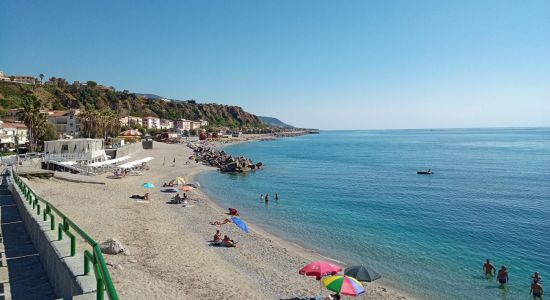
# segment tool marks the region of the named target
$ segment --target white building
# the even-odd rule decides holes
[[[208,124],[208,121],[200,119],[202,120],[200,120],[201,126],[202,127],[208,126],[209,122]]]
[[[80,131],[80,121],[78,117],[80,110],[76,109],[72,109],[67,111],[48,111],[47,113],[48,117],[48,121],[53,124],[56,128],[59,134],[64,134],[74,136],[78,135]]]
[[[63,139],[65,140],[45,141],[44,144],[44,151],[47,160],[66,161],[103,161],[107,159],[102,139]]]
[[[122,126],[135,127],[139,125],[140,125],[141,127],[143,122],[141,117],[138,117],[128,116],[120,119],[121,124]]]
[[[171,129],[175,128],[175,122],[171,120],[164,119],[160,119],[160,128],[163,129]]]
[[[191,123],[192,121],[184,119],[179,119],[175,121],[175,128],[181,130],[190,130],[191,128]]]
[[[160,129],[160,119],[156,117],[148,116],[149,117],[144,117],[142,120],[142,125],[144,128],[151,129]]]
[[[20,147],[25,146],[28,142],[28,130],[26,125],[20,122],[8,122],[0,121],[0,148],[3,151],[9,151],[7,150],[15,149],[17,145]]]
[[[197,129],[201,128],[202,124],[201,126],[202,122],[200,121],[191,121],[190,128],[191,130],[196,129]]]
[[[6,81],[10,82],[19,83],[34,84],[39,83],[38,79],[37,78],[33,76],[29,76],[19,75],[9,76],[4,73],[0,70],[0,81]]]

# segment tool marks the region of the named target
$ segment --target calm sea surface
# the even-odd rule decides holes
[[[258,224],[282,237],[314,249],[350,264],[364,263],[395,282],[397,286],[423,299],[529,299],[530,274],[538,270],[550,283],[550,129],[457,129],[449,130],[330,131],[315,135],[228,146],[225,151],[238,155],[244,155],[265,164],[265,169],[246,175],[231,175],[208,172],[199,177],[205,191],[222,205],[241,209],[243,219]],[[510,285],[507,291],[499,289],[494,282],[485,280],[482,274],[482,263],[490,257],[497,268],[506,264],[510,273]],[[259,202],[260,193],[271,195],[269,205]],[[416,170],[431,168],[435,175],[417,175]],[[280,193],[280,200],[276,202],[273,195]]]

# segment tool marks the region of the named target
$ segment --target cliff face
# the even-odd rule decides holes
[[[123,92],[88,82],[88,85],[74,84],[68,84],[64,79],[57,79],[56,84],[35,86],[5,82],[0,82],[0,113],[5,114],[7,109],[21,107],[24,96],[27,92],[44,101],[47,109],[62,110],[72,108],[106,110],[116,111],[121,117],[129,115],[136,116],[155,116],[167,119],[177,119],[181,118],[193,120],[208,120],[212,126],[246,127],[260,127],[265,126],[258,117],[245,111],[241,107],[237,106],[214,104],[205,104],[197,103],[193,100],[185,101],[152,99],[125,91]]]

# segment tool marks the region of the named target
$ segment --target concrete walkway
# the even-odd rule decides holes
[[[0,213],[1,233],[0,252],[3,256],[1,261],[0,272],[0,292],[4,292],[6,296],[0,296],[0,299],[55,299],[53,291],[36,250],[31,241],[26,231],[18,210],[10,191],[7,188],[6,179],[3,174],[0,186]]]

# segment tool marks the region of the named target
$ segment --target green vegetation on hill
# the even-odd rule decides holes
[[[271,127],[282,128],[286,129],[290,129],[294,128],[294,126],[287,124],[283,122],[276,118],[272,117],[262,116],[258,116],[261,121],[267,125]]]
[[[225,126],[235,128],[242,127],[251,128],[266,127],[258,117],[245,111],[241,107],[216,104],[200,104],[193,100],[185,101],[167,101],[149,98],[125,91],[117,91],[113,88],[99,85],[93,81],[89,81],[85,84],[69,84],[64,78],[50,78],[50,81],[56,84],[40,85],[21,84],[9,82],[0,82],[0,114],[5,115],[8,109],[22,107],[25,95],[33,95],[44,103],[45,108],[55,110],[62,110],[71,108],[102,111],[111,111],[117,113],[120,117],[129,116],[154,116],[166,119],[177,119],[181,118],[193,120],[203,119],[209,121],[211,126]]]

